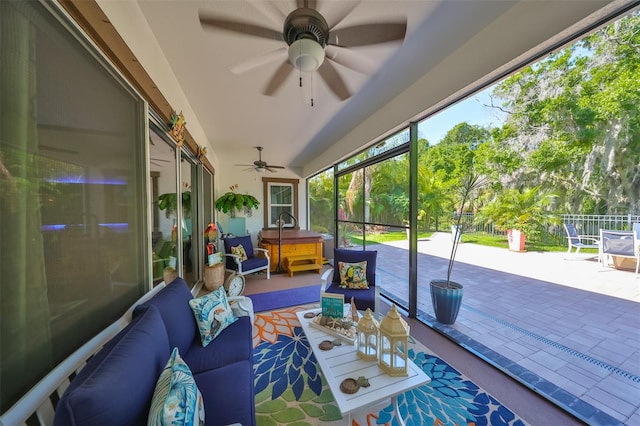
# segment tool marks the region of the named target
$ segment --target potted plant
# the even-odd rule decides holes
[[[260,203],[253,195],[237,193],[234,190],[238,188],[238,184],[230,186],[230,191],[219,197],[216,201],[215,205],[217,210],[229,215],[233,219],[238,212],[244,212],[247,216],[251,216],[253,209],[258,209]]]
[[[509,244],[509,249],[513,251],[525,251],[526,238],[538,239],[542,233],[546,224],[555,221],[554,215],[549,214],[547,208],[556,196],[552,192],[544,191],[538,186],[523,190],[507,189],[498,194],[494,199],[479,210],[475,220],[493,223],[496,228],[507,233]]]
[[[432,304],[437,321],[444,324],[453,324],[457,317],[461,305],[463,293],[463,286],[460,284],[451,280],[451,275],[458,247],[461,241],[462,228],[461,227],[461,222],[465,205],[475,191],[479,189],[484,183],[484,179],[472,171],[471,171],[461,179],[458,189],[458,194],[460,198],[460,206],[459,211],[456,211],[456,220],[452,227],[456,232],[452,239],[452,247],[449,259],[446,279],[434,279],[430,281],[430,288]]]

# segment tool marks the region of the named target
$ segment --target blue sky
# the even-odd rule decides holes
[[[453,106],[448,108],[427,120],[421,122],[418,127],[419,138],[426,138],[432,145],[441,141],[448,131],[456,125],[462,122],[466,122],[473,125],[488,126],[488,125],[496,127],[501,125],[504,120],[504,114],[494,108],[483,106],[490,104],[490,100],[489,95],[494,87],[489,87],[481,92],[464,100]]]

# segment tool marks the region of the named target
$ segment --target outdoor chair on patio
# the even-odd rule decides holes
[[[245,275],[261,271],[266,269],[266,278],[270,280],[270,258],[267,250],[260,248],[254,248],[250,236],[244,236],[240,237],[231,237],[223,239],[224,245],[224,254],[226,258],[225,270],[232,272],[236,272],[241,275]]]
[[[323,274],[322,278],[321,292],[343,294],[345,299],[345,303],[350,303],[352,296],[358,310],[365,310],[368,308],[375,312],[379,310],[379,287],[376,282],[376,269],[377,251],[371,251],[340,249],[334,249],[333,269],[329,269]],[[359,278],[364,278],[366,275],[367,288],[358,288],[363,287]],[[328,282],[328,278],[333,271],[332,281]],[[366,266],[363,271],[363,263],[366,260]],[[344,282],[341,286],[341,274]]]
[[[603,266],[611,266],[624,268],[629,266],[622,265],[624,258],[635,259],[635,276],[637,279],[640,268],[640,223],[634,223],[631,231],[600,230],[601,241],[601,258]],[[619,258],[623,258],[621,261]]]
[[[582,248],[593,249],[599,249],[600,245],[600,241],[594,237],[579,235],[576,228],[573,224],[563,224],[567,235],[568,249],[567,253],[571,253],[573,248],[577,249],[574,254],[578,254]]]

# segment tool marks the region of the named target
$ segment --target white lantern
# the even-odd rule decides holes
[[[357,328],[357,339],[358,343],[357,350],[357,356],[363,360],[374,361],[378,359],[378,335],[379,327],[378,323],[372,314],[371,310],[368,307],[363,317],[358,321]]]
[[[408,344],[409,328],[406,322],[400,316],[395,305],[392,305],[390,311],[382,320],[380,324],[379,367],[388,374],[392,376],[408,376]]]

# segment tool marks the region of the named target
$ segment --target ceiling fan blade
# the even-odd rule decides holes
[[[276,92],[282,85],[294,68],[286,58],[282,64],[275,73],[266,87],[263,93],[268,96],[273,96]]]
[[[200,18],[201,25],[204,27],[210,27],[247,35],[279,41],[284,41],[283,36],[281,32],[265,27],[245,22],[205,16],[204,17],[201,13]]]
[[[273,168],[282,169],[286,169],[284,168],[286,167],[282,166],[271,165],[270,164],[265,167],[269,168]]]
[[[330,61],[325,61],[318,70],[319,74],[324,80],[336,96],[343,101],[349,98],[351,94],[346,86],[346,84]]]
[[[328,59],[353,70],[370,76],[376,72],[376,67],[368,58],[368,57],[354,50],[338,46],[328,45],[325,49],[325,54]]]
[[[252,164],[236,164],[233,166],[237,166],[252,167],[256,167]]]
[[[271,1],[250,1],[246,2],[253,7],[271,20],[273,24],[280,26],[285,19],[285,14]]]
[[[332,2],[330,10],[323,11],[323,15],[329,26],[330,31],[331,30],[342,22],[346,17],[350,15],[353,11],[361,2],[361,0],[352,1],[342,0],[338,2]]]
[[[400,22],[398,23],[378,23],[358,25],[331,31],[328,44],[345,47],[349,47],[362,46],[388,42],[400,40],[404,39],[406,32],[406,22]]]
[[[253,70],[278,59],[286,57],[287,53],[287,49],[283,47],[278,49],[277,49],[239,63],[229,68],[229,71],[235,74],[241,74]]]

